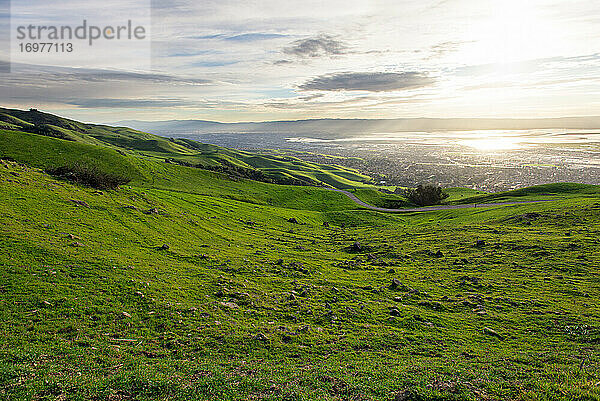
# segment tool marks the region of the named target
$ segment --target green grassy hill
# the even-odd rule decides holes
[[[449,198],[450,203],[462,204],[471,203],[487,203],[500,202],[523,201],[541,199],[557,199],[592,196],[594,197],[600,195],[600,186],[574,183],[557,183],[553,184],[547,184],[514,190],[490,194],[485,194],[474,196],[467,196],[459,198]]]
[[[472,198],[477,196],[488,195],[484,192],[468,188],[447,188],[443,190],[450,196],[443,202],[448,203],[457,203],[466,199]]]
[[[493,199],[557,199],[553,202],[408,214],[385,214],[360,208],[344,195],[319,188],[271,184],[232,177],[223,173],[167,163],[144,152],[7,130],[0,132],[0,242],[0,399],[13,400],[570,400],[600,400],[600,194],[597,188],[561,184],[526,189]],[[105,171],[129,175],[133,181],[117,190],[95,190],[52,177],[43,171],[78,159],[92,162]],[[401,201],[368,189],[357,189],[357,196],[374,202]]]
[[[167,160],[177,163],[204,168],[210,168],[228,173],[247,177],[251,176],[266,181],[285,184],[323,186],[344,189],[358,187],[373,187],[371,178],[351,169],[335,165],[322,165],[303,161],[291,155],[261,155],[200,143],[186,139],[166,138],[122,127],[114,127],[82,123],[34,110],[26,111],[0,108],[0,129],[22,131],[90,145],[102,145],[129,154],[159,161]],[[256,170],[260,173],[252,175]]]

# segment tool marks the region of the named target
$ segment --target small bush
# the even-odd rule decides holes
[[[83,185],[98,189],[102,189],[106,190],[111,189],[116,189],[121,185],[125,185],[131,181],[130,177],[123,175],[108,173],[101,170],[96,166],[82,163],[75,163],[71,165],[55,168],[47,171],[52,175]]]
[[[404,196],[408,199],[415,204],[422,206],[427,206],[439,204],[443,200],[449,197],[448,193],[444,193],[441,187],[430,185],[420,185],[416,188],[409,188],[404,191]]]

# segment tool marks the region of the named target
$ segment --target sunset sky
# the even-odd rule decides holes
[[[83,61],[77,68],[27,65],[10,74],[0,74],[1,106],[24,108],[33,107],[86,121],[107,122],[128,119],[205,119],[225,122],[317,118],[476,117],[546,117],[600,115],[600,3],[596,0],[553,1],[549,0],[462,0],[302,1],[164,0],[154,2],[152,30],[152,70],[141,69],[133,56],[126,67],[111,71]],[[52,6],[53,14],[77,20],[77,15],[92,15],[99,4],[105,10],[123,1],[90,2],[82,11],[80,1],[64,0]],[[24,1],[32,19],[47,14],[47,0]],[[5,11],[0,19],[3,31],[9,29],[10,18]]]

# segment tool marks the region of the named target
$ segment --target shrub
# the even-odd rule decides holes
[[[441,187],[430,185],[420,185],[416,188],[409,188],[404,191],[404,196],[408,199],[415,204],[422,206],[427,206],[439,204],[443,200],[449,197],[448,193],[444,193]]]
[[[55,168],[47,171],[52,175],[83,185],[98,189],[117,189],[120,185],[124,185],[131,181],[131,177],[125,175],[109,173],[101,170],[98,166],[77,162],[71,165]]]

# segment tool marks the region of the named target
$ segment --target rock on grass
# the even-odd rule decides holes
[[[90,208],[89,204],[87,202],[79,200],[71,199],[69,200],[78,206],[81,206],[86,208]]]
[[[486,327],[483,328],[483,333],[489,336],[495,337],[501,340],[505,338],[504,337],[496,331],[490,328]]]

